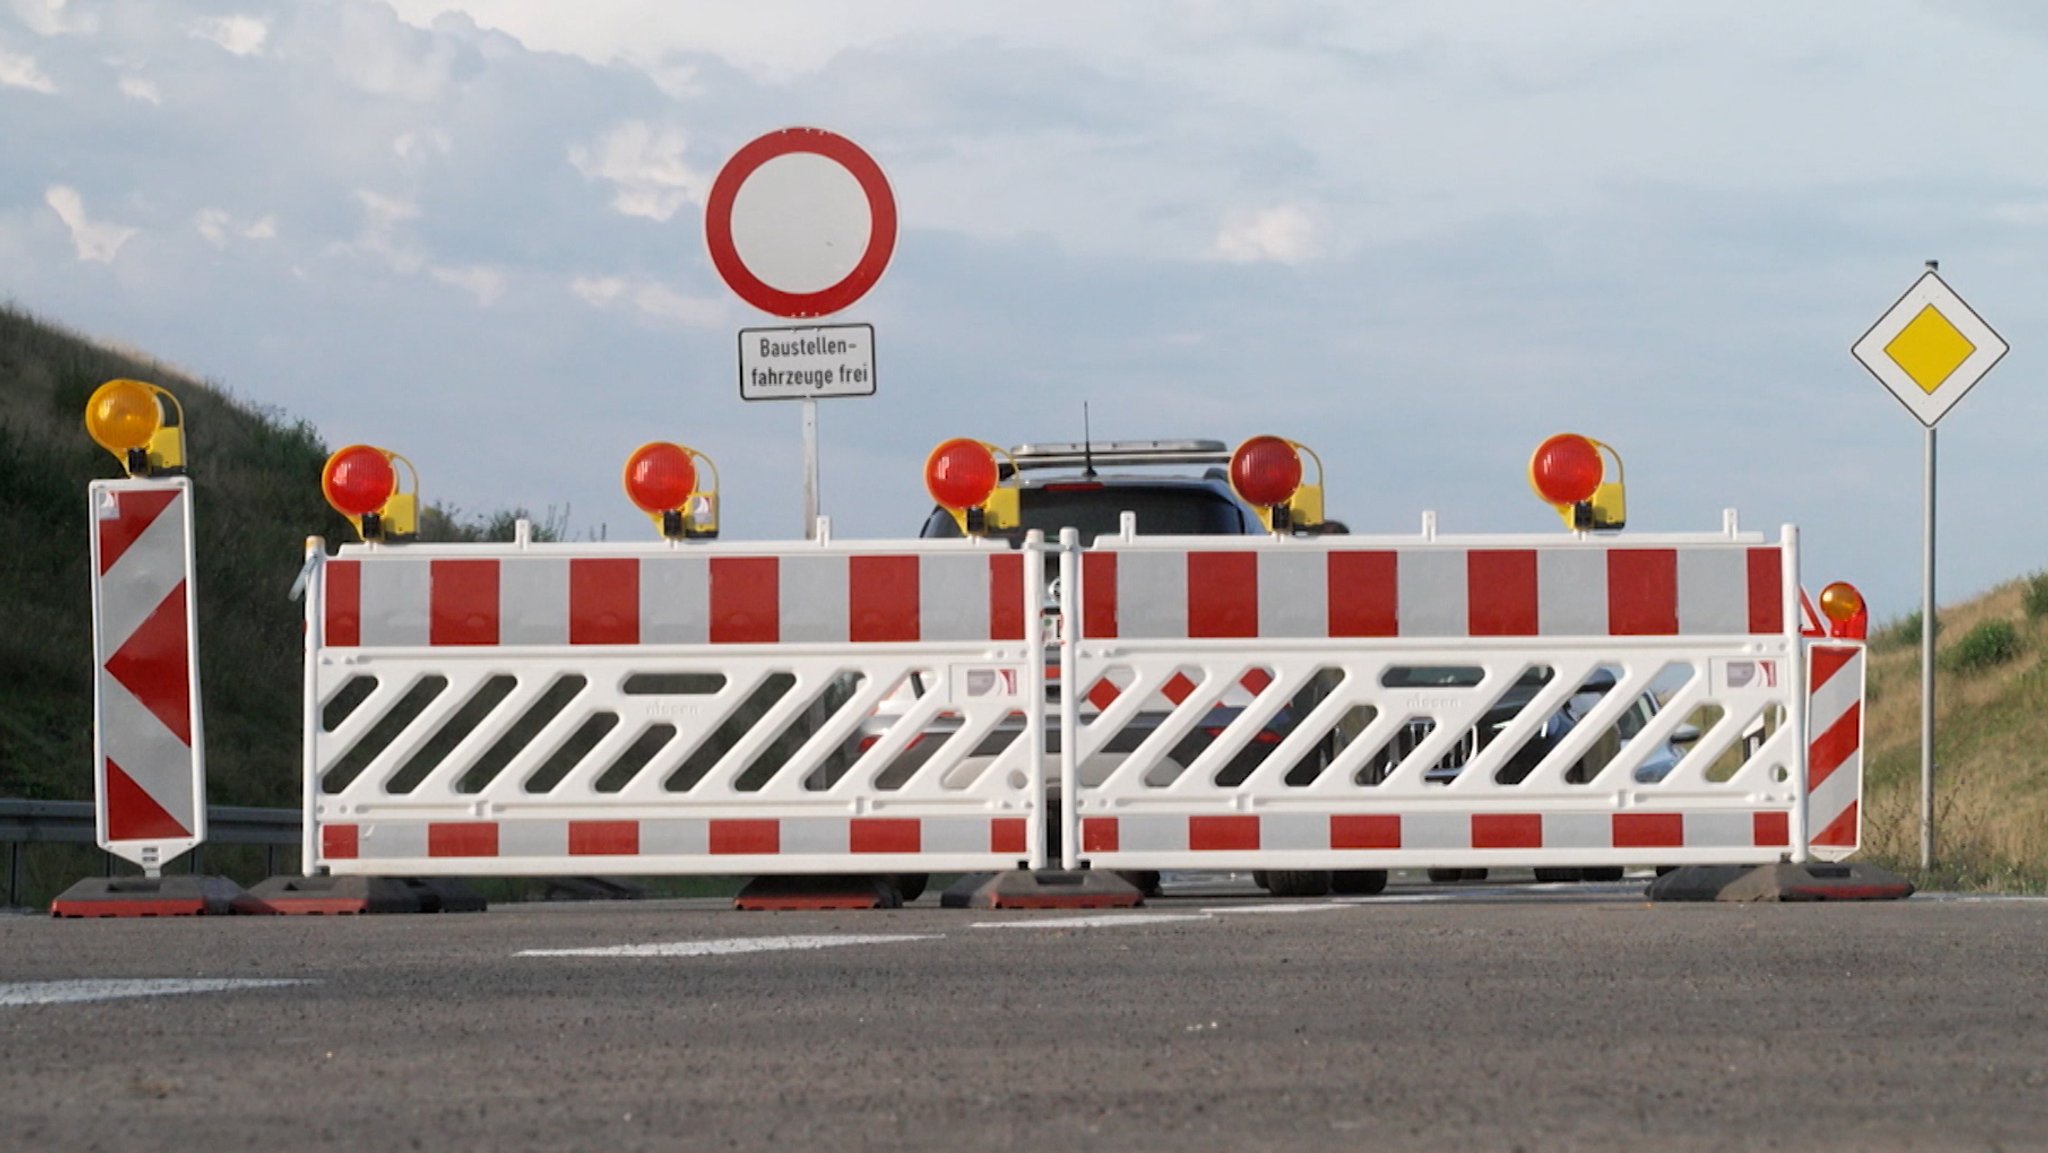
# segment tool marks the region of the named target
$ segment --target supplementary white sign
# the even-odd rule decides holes
[[[1932,428],[2005,354],[2009,346],[1931,269],[1852,347],[1853,355],[1925,425]]]
[[[740,393],[743,400],[796,400],[829,397],[874,395],[876,388],[874,337],[872,324],[743,329],[739,334]]]

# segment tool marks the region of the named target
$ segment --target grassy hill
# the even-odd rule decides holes
[[[309,533],[340,542],[352,534],[321,498],[318,481],[328,449],[312,427],[160,364],[80,338],[12,308],[0,312],[0,609],[0,797],[77,799],[91,797],[91,659],[86,488],[92,478],[119,476],[119,465],[86,437],[81,420],[86,398],[104,380],[131,376],[170,388],[184,405],[198,535],[200,643],[210,799],[217,804],[297,806],[299,764],[300,606],[287,599]],[[1941,613],[1939,636],[1945,666],[1938,695],[1938,861],[1931,885],[2048,891],[2048,775],[2041,772],[2048,722],[2048,576],[2020,579]],[[1919,769],[1918,621],[1908,619],[1873,637],[1868,717],[1865,855],[1907,873],[1917,873]],[[518,509],[466,523],[430,508],[421,525],[427,540],[507,537]],[[563,526],[549,523],[540,535],[559,536]]]

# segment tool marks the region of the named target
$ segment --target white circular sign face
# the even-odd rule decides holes
[[[868,197],[855,175],[839,163],[816,153],[797,152],[775,157],[756,168],[739,187],[732,208],[731,228],[733,245],[747,269],[772,289],[791,294],[816,294],[844,280],[860,262],[869,245],[873,222]]]

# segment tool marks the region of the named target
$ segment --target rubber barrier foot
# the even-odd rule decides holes
[[[73,885],[51,903],[51,915],[62,918],[155,917],[273,913],[274,909],[225,877],[180,874],[155,877],[88,878]]]
[[[1646,890],[1651,901],[1783,902],[1899,900],[1911,895],[1916,887],[1897,875],[1863,861],[1833,864],[1818,863],[1747,866],[1685,866],[1657,878]]]
[[[1012,870],[994,874],[970,874],[947,889],[940,899],[943,908],[1070,909],[1115,908],[1142,906],[1145,893],[1116,873],[1104,870]]]
[[[259,883],[251,893],[279,913],[290,915],[349,915],[456,912],[480,912],[488,908],[485,899],[463,880],[449,878],[420,879],[360,876],[276,876]]]
[[[759,876],[749,881],[734,899],[735,909],[753,911],[854,910],[900,908],[900,894],[887,876]]]

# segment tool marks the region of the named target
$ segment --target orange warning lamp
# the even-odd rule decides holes
[[[183,411],[173,394],[159,386],[129,379],[113,379],[99,386],[86,403],[85,428],[94,441],[119,459],[130,477],[180,473],[184,470]]]
[[[1001,485],[1002,473],[995,456],[1000,450],[982,441],[961,437],[941,442],[928,456],[924,470],[925,485],[936,502],[947,510],[964,534],[977,535],[1014,528],[1019,522],[1017,489]]]
[[[1866,638],[1868,625],[1868,609],[1860,591],[1848,582],[1837,581],[1826,586],[1821,592],[1819,600],[1821,612],[1829,620],[1829,635],[1834,638],[1860,640]]]
[[[329,504],[349,520],[364,541],[406,540],[417,535],[418,509],[418,476],[410,461],[393,451],[357,443],[338,450],[329,457],[322,474],[322,491]],[[412,492],[401,492],[395,464],[402,463],[413,480]]]
[[[1574,433],[1560,433],[1544,440],[1531,456],[1528,469],[1529,483],[1539,498],[1557,509],[1566,526],[1576,531],[1618,531],[1626,525],[1625,485],[1622,461],[1617,451],[1605,443]],[[1603,457],[1612,457],[1614,480],[1606,480],[1607,470]]]
[[[1319,456],[1301,444],[1278,436],[1262,435],[1246,439],[1232,454],[1227,474],[1233,489],[1255,511],[1270,532],[1284,533],[1296,530],[1317,530],[1323,521],[1322,467]],[[1305,452],[1316,465],[1316,481],[1305,485],[1301,454]]]
[[[670,442],[648,442],[630,454],[621,478],[628,498],[653,521],[666,539],[691,539],[716,537],[718,530],[716,468],[709,458],[691,448]],[[711,472],[712,484],[708,489],[700,488],[697,464],[700,459]]]

